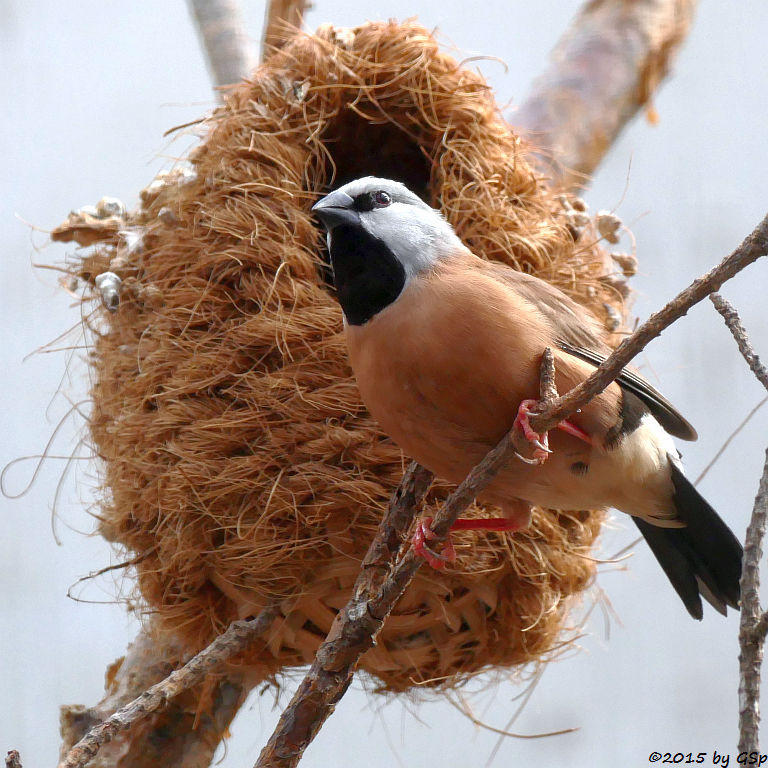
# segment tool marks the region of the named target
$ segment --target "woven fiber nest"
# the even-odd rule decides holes
[[[192,651],[203,647],[234,620],[254,614],[277,596],[283,613],[243,661],[262,677],[311,660],[339,608],[344,605],[387,502],[406,465],[400,451],[382,435],[363,407],[348,365],[339,307],[331,292],[323,234],[308,209],[329,188],[367,173],[399,179],[443,211],[468,246],[483,258],[503,261],[554,282],[610,324],[622,310],[620,295],[602,280],[605,256],[588,230],[576,230],[567,216],[570,204],[547,187],[526,159],[525,146],[504,121],[484,80],[441,52],[429,32],[413,23],[370,23],[352,31],[322,27],[315,36],[297,35],[227,96],[225,104],[204,121],[205,136],[188,160],[144,189],[139,210],[125,215],[119,205],[75,213],[53,236],[94,245],[70,262],[69,272],[91,286],[84,299],[96,298],[96,277],[110,270],[123,280],[118,308],[94,306],[88,321],[93,328],[91,436],[103,464],[102,534],[133,561],[142,606]],[[514,667],[548,659],[566,638],[568,599],[586,589],[595,574],[590,552],[603,520],[601,511],[537,511],[527,532],[456,534],[458,561],[441,573],[423,567],[361,665],[384,690],[456,684],[489,667]],[[446,486],[435,486],[429,504],[445,496]]]

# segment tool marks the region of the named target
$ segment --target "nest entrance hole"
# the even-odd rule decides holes
[[[331,187],[336,188],[363,176],[377,176],[402,182],[426,202],[430,201],[429,187],[431,176],[430,160],[422,149],[423,143],[392,120],[377,122],[366,119],[350,109],[343,109],[338,117],[332,123],[323,139],[335,167],[335,179],[330,171],[326,177],[332,179]]]
[[[326,157],[325,178],[330,180],[326,193],[358,178],[372,176],[391,179],[403,183],[429,205],[431,201],[430,187],[431,171],[430,162],[420,142],[391,120],[384,122],[374,122],[366,119],[350,109],[343,109],[325,133],[323,142],[330,158]],[[325,267],[321,276],[325,285],[333,289],[333,280],[327,248],[323,248],[321,256]]]

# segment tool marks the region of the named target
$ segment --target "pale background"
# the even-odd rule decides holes
[[[69,406],[59,389],[77,401],[85,397],[86,379],[80,364],[64,379],[67,353],[26,356],[78,322],[78,313],[56,282],[56,273],[34,270],[31,263],[60,261],[72,248],[50,246],[24,222],[51,229],[73,209],[109,193],[135,206],[138,192],[185,144],[169,145],[161,134],[214,106],[204,61],[183,2],[0,0],[0,135],[2,139],[0,225],[4,243],[0,284],[3,318],[0,464],[41,450]],[[733,249],[768,209],[768,59],[765,42],[768,6],[763,0],[704,1],[673,75],[655,102],[662,121],[655,128],[638,119],[612,150],[587,196],[592,208],[615,207],[637,236],[641,273],[633,280],[641,319]],[[708,609],[702,624],[690,619],[649,552],[641,547],[624,572],[606,569],[597,582],[614,605],[608,638],[601,611],[595,612],[580,651],[550,666],[513,730],[528,733],[578,726],[578,733],[542,740],[505,740],[493,765],[644,766],[651,751],[730,753],[735,763],[737,708],[737,617],[722,618]],[[122,608],[109,603],[118,588],[108,577],[74,591],[88,603],[67,599],[67,590],[80,577],[111,562],[110,550],[98,537],[87,537],[93,473],[82,461],[65,485],[57,509],[60,547],[51,532],[51,509],[64,462],[48,462],[29,493],[20,500],[1,499],[0,574],[0,750],[19,749],[27,768],[55,765],[59,704],[97,702],[106,665],[121,654],[138,627]],[[348,26],[373,18],[418,18],[467,55],[485,54],[506,60],[509,71],[490,61],[479,65],[504,100],[523,98],[549,51],[580,3],[575,0],[490,0],[469,13],[467,2],[318,0],[306,23],[312,29],[325,20]],[[486,765],[498,737],[478,729],[438,697],[420,704],[369,697],[357,687],[345,698],[304,758],[306,768],[334,765],[475,767]],[[697,426],[702,439],[682,447],[689,473],[695,477],[733,428],[763,396],[715,312],[709,305],[697,308],[653,345],[641,361],[646,373]],[[700,487],[742,539],[764,458],[768,406],[755,417]],[[222,766],[252,765],[279,713],[267,695],[251,700],[235,723]],[[740,275],[723,292],[736,303],[757,347],[768,357],[766,314],[767,262]],[[472,700],[476,711],[494,726],[505,727],[521,687],[506,683]],[[608,555],[630,541],[635,528],[618,514],[603,549]],[[74,450],[79,426],[66,425],[51,451],[64,456]],[[19,491],[32,476],[31,461],[8,473],[9,491]],[[263,4],[246,3],[249,33],[260,38]]]

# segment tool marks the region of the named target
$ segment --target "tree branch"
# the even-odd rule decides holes
[[[554,358],[551,348],[546,347],[542,355],[542,359],[540,365],[540,402],[546,405],[554,401],[558,396],[555,379],[556,377]]]
[[[759,570],[762,553],[762,543],[768,523],[768,453],[767,449],[764,469],[745,538],[743,571],[740,585],[741,591],[741,607],[739,641],[740,648],[739,663],[740,680],[739,687],[739,752],[759,752],[759,721],[760,673],[764,650],[765,629],[768,622],[760,607],[759,592],[760,577]]]
[[[238,82],[249,74],[255,65],[256,59],[242,21],[239,3],[235,0],[188,0],[188,7],[197,29],[214,86],[218,88]],[[217,91],[218,97],[221,101],[221,92]]]
[[[716,309],[720,313],[737,344],[739,350],[751,370],[768,391],[768,372],[761,362],[759,357],[755,352],[750,343],[746,332],[734,307],[718,293],[712,293],[709,297]]]
[[[82,768],[97,754],[102,745],[120,732],[129,728],[137,722],[163,707],[168,701],[181,693],[203,682],[207,674],[244,650],[270,627],[278,612],[276,607],[264,609],[255,619],[233,622],[227,630],[182,667],[176,670],[94,727],[70,749],[59,764],[59,768]]]
[[[300,28],[305,14],[311,7],[311,0],[269,0],[265,15],[264,30],[262,40],[262,60],[274,49],[281,47],[286,38],[286,32],[292,28]]]
[[[750,264],[768,253],[768,214],[735,251],[709,272],[696,280],[660,310],[655,313],[631,335],[625,339],[607,359],[586,380],[563,396],[557,398],[539,413],[532,416],[530,420],[531,427],[537,432],[542,433],[554,428],[558,423],[583,406],[608,386],[646,345],[673,322],[687,313],[691,307],[719,288],[726,281]]]
[[[401,551],[403,539],[432,480],[432,473],[414,462],[408,468],[399,486],[393,495],[386,513],[364,559],[349,602],[337,615],[327,637],[318,650],[314,661],[288,706],[282,714],[276,729],[260,756],[257,766],[295,766],[308,746],[351,683],[356,663],[365,651],[371,647],[384,619],[370,612],[371,604],[391,576],[393,565]]]
[[[759,597],[760,575],[760,564],[762,557],[762,544],[768,524],[768,449],[764,469],[745,538],[742,575],[740,586],[741,594],[741,608],[739,638],[739,752],[759,752],[759,727],[760,719],[759,706],[762,662],[764,654],[764,645],[768,628],[768,614],[762,611]],[[768,389],[768,372],[753,349],[735,308],[716,292],[708,297],[723,318],[735,341],[741,354],[758,380]]]
[[[532,92],[509,121],[542,150],[537,157],[545,172],[559,183],[582,181],[595,170],[624,127],[640,109],[647,105],[665,76],[691,25],[697,0],[593,0],[587,2],[551,53],[549,67],[534,83]]]
[[[312,666],[284,711],[273,734],[261,754],[254,768],[292,768],[297,765],[304,752],[348,688],[360,657],[371,647],[386,618],[424,561],[410,548],[373,593],[359,592],[356,585],[355,595],[339,613],[326,639],[319,648]],[[436,514],[432,527],[438,543],[445,540],[452,524],[473,501],[478,492],[486,486],[515,451],[510,431],[496,447],[466,477]]]

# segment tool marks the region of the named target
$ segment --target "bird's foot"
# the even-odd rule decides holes
[[[513,426],[520,429],[526,440],[534,445],[533,457],[529,459],[516,452],[517,457],[526,463],[533,464],[543,464],[552,452],[548,444],[548,436],[546,432],[542,434],[535,432],[530,425],[530,417],[535,414],[539,402],[532,399],[522,400],[518,410],[518,413]],[[592,446],[592,440],[588,434],[569,420],[563,420],[557,424],[557,428]]]
[[[533,458],[527,458],[516,452],[515,455],[520,459],[526,463],[535,465],[543,464],[552,452],[548,445],[548,437],[547,433],[540,434],[534,431],[530,425],[530,416],[534,414],[538,401],[531,399],[526,399],[521,402],[514,422],[513,427],[520,430],[527,441],[531,443],[534,447]]]
[[[434,539],[436,535],[431,529],[432,517],[426,517],[419,521],[412,542],[413,549],[416,555],[423,557],[431,567],[437,570],[444,568],[446,563],[455,561],[456,557],[456,553],[450,538],[446,539],[442,554],[438,554],[428,547],[426,542]]]
[[[414,552],[418,555],[424,557],[428,564],[435,569],[439,570],[445,567],[445,564],[454,562],[456,558],[456,552],[449,537],[446,541],[442,553],[437,553],[428,547],[426,542],[435,538],[436,534],[431,529],[432,517],[427,517],[418,522],[412,541]],[[520,530],[521,525],[518,521],[506,518],[487,518],[475,519],[459,518],[451,527],[451,531],[462,530],[511,531]]]

